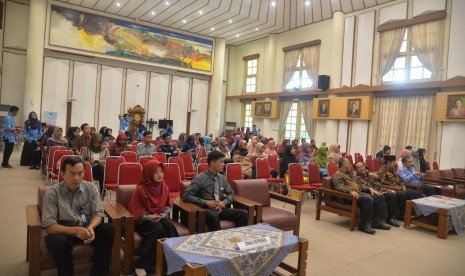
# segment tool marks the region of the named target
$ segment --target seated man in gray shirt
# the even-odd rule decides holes
[[[246,226],[248,221],[247,215],[247,211],[238,209],[225,208],[225,206],[233,202],[234,198],[234,193],[228,184],[226,178],[219,172],[223,172],[225,155],[218,151],[212,151],[208,156],[207,161],[209,166],[208,170],[196,175],[184,193],[183,198],[186,202],[191,202],[206,209],[206,221],[209,231],[214,231],[221,230],[220,224],[220,220],[229,220],[234,222],[237,227]]]
[[[42,227],[46,228],[47,235],[46,240],[46,244],[53,257],[57,267],[58,275],[74,275],[73,269],[72,250],[74,244],[79,243],[92,244],[95,250],[92,270],[91,275],[110,275],[110,263],[114,237],[114,226],[111,224],[103,224],[104,213],[99,194],[95,186],[91,183],[83,181],[84,171],[84,163],[81,158],[75,157],[68,157],[61,165],[61,171],[64,181],[51,187],[44,196],[42,216]]]

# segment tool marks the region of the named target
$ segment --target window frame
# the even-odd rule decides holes
[[[316,87],[315,86],[315,80],[312,80],[306,71],[307,66],[304,62],[302,58],[302,50],[301,48],[299,55],[298,61],[297,62],[296,69],[293,74],[293,76],[294,76],[296,72],[299,72],[299,76],[298,80],[299,84],[298,91],[293,88],[286,88],[289,83],[294,81],[293,77],[287,85],[286,83],[285,86],[285,91],[289,92],[300,91],[304,91],[311,90]],[[304,69],[307,74],[308,78],[308,79],[311,83],[311,85],[307,87],[302,87],[303,81],[304,81],[303,76]]]
[[[252,103],[250,102],[244,102],[242,105],[242,116],[241,120],[244,128],[247,128],[247,124],[246,119],[249,117],[250,119],[250,129],[252,129],[253,124],[252,107]],[[247,116],[247,106],[250,106],[250,111],[249,109],[250,115],[250,116]]]
[[[302,134],[302,126],[305,122],[303,116],[303,115],[300,109],[300,106],[297,101],[293,101],[292,104],[291,108],[288,115],[287,114],[285,126],[283,130],[283,135],[284,139],[293,139],[298,138],[299,140],[303,138],[310,139],[310,135],[309,130],[305,129],[307,135],[306,137],[302,137],[301,132]],[[294,103],[296,106],[296,113],[295,134],[294,132],[295,136],[296,137],[292,138],[289,136],[287,136],[287,127],[288,123],[287,122],[291,113],[293,110]]]
[[[243,79],[243,84],[242,88],[243,94],[252,94],[257,92],[258,84],[258,78],[259,58],[259,54],[253,54],[255,55],[251,55],[243,57],[244,64]],[[248,92],[247,91],[248,83],[247,85],[247,80],[252,78],[256,79],[255,80],[255,87],[254,91]],[[248,74],[249,65],[249,61],[252,61],[256,60],[256,66],[252,66],[251,68],[256,68],[255,74]]]

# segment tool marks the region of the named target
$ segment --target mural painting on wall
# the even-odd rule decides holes
[[[361,99],[348,99],[347,114],[348,117],[355,118],[360,118]]]
[[[137,134],[138,128],[142,125],[144,121],[144,117],[146,112],[144,108],[143,108],[139,105],[134,106],[136,107],[130,108],[127,111],[129,115],[132,119],[128,129],[130,132],[132,136],[133,140],[137,139]]]
[[[58,6],[52,4],[51,9],[49,36],[49,44],[52,45],[116,57],[139,60],[158,64],[162,66],[175,67],[206,72],[212,72],[213,41],[211,40],[143,25],[139,24]]]
[[[329,112],[330,102],[329,100],[319,100],[318,103],[318,117],[327,117],[329,116]]]
[[[462,95],[450,95],[448,96],[447,105],[447,118],[450,119],[465,119],[465,109],[464,105],[465,99],[465,94],[460,94]]]

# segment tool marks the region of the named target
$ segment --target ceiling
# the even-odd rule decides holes
[[[332,18],[332,14],[337,11],[348,13],[365,9],[374,6],[386,3],[393,0],[59,0],[59,1],[138,20],[205,36],[225,39],[227,45],[238,45],[267,36],[271,33],[280,33],[320,21]]]

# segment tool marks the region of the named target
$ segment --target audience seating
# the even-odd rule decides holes
[[[452,169],[449,169],[445,170],[439,170],[439,171],[441,175],[442,179],[457,182],[460,184],[465,184],[465,180],[464,179],[456,178]]]
[[[142,168],[144,167],[146,163],[152,160],[156,160],[158,159],[152,156],[141,156],[139,159],[139,163],[141,164]]]
[[[375,158],[374,160],[373,158],[373,172],[378,172],[381,168],[381,164],[379,160]]]
[[[465,179],[465,169],[461,168],[452,168],[453,173],[455,178],[460,179]]]
[[[118,156],[108,156],[106,159],[104,173],[104,189],[107,190],[112,191],[116,191],[117,189],[118,183],[117,185],[118,179],[118,169],[120,164],[125,162],[125,161],[124,157]]]
[[[439,170],[439,166],[437,162],[438,161],[433,161],[433,170]]]
[[[321,182],[320,174],[318,169],[318,165],[315,163],[309,163],[307,166],[308,180],[308,184],[312,186],[314,186],[318,188],[323,186],[323,184]]]
[[[202,157],[198,159],[197,162],[197,163],[201,164],[199,163],[208,163],[208,158],[206,157]]]
[[[279,172],[279,166],[280,162],[278,156],[273,154],[272,155],[268,155],[268,161],[270,168]]]
[[[183,164],[185,172],[185,177],[188,178],[192,178],[197,174],[194,169],[192,155],[188,153],[182,152],[178,155],[183,159]]]
[[[346,156],[350,163],[351,163],[351,167],[353,167],[354,163],[353,159],[351,154],[347,154],[347,156]]]
[[[298,159],[300,155],[300,150],[295,150],[294,156],[295,154],[296,159]]]
[[[191,180],[186,180],[186,176],[185,172],[184,161],[182,157],[171,157],[168,159],[168,163],[174,163],[178,164],[180,173],[181,181],[182,182],[190,184]]]
[[[371,172],[374,172],[374,170],[373,157],[370,155],[366,155],[365,162],[366,162],[365,165],[367,169]]]
[[[52,174],[54,159],[53,161],[54,155],[54,153],[59,150],[66,150],[66,147],[62,146],[53,146],[51,147],[50,147],[46,160],[47,164],[46,165],[45,179],[46,181],[49,176],[50,178],[51,172]]]
[[[364,163],[363,156],[359,153],[355,153],[355,162],[360,162]]]
[[[456,181],[445,179],[441,176],[441,172],[438,170],[427,170],[425,173],[424,184],[436,187],[441,189],[441,194],[447,196],[461,198],[465,198],[465,190],[462,185],[462,187],[456,187],[461,184]]]
[[[299,199],[302,200],[306,192],[312,192],[318,189],[317,188],[317,187],[309,185],[304,183],[304,176],[303,172],[302,165],[298,163],[292,163],[288,165],[289,179],[289,188],[295,190],[297,190],[299,194]]]
[[[180,196],[180,190],[181,178],[179,166],[177,163],[164,163],[164,179],[169,189],[170,196],[173,200],[178,197]]]
[[[333,162],[329,162],[331,163],[328,163],[328,176],[330,176],[330,177],[335,173],[337,172],[338,168],[337,169],[337,164]]]
[[[136,185],[125,185],[123,186],[118,186],[117,193],[116,203],[114,207],[124,220],[124,230],[120,240],[123,256],[122,261],[123,275],[131,275],[133,271],[133,266],[134,258],[138,256],[140,245],[142,238],[135,230],[135,223],[133,215],[128,210],[130,200],[135,190]],[[175,202],[173,208],[173,212],[181,212],[181,220],[172,219],[172,222],[180,236],[195,234],[196,220],[196,216],[197,210],[193,204],[181,202]],[[172,213],[172,214],[174,218],[174,213]]]
[[[137,156],[136,152],[132,151],[124,151],[119,155],[125,159],[125,162],[129,162],[133,163],[137,162]]]
[[[269,184],[279,183],[283,183],[283,180],[281,178],[277,178],[271,177],[270,172],[271,170],[267,158],[259,158],[261,159],[256,159],[255,164],[256,162],[256,179],[265,179],[268,183]]]
[[[431,170],[431,165],[429,161],[426,161],[427,169],[427,170]]]
[[[27,234],[27,256],[26,258],[29,263],[29,275],[39,276],[42,271],[57,268],[51,254],[47,249],[45,241],[46,234],[46,230],[42,227],[41,220],[43,204],[43,198],[49,187],[38,187],[38,200],[36,205],[28,205],[26,208]],[[120,246],[121,226],[121,216],[110,206],[108,202],[102,202],[105,213],[108,217],[110,223],[113,223],[115,230],[115,240],[113,246],[111,261],[111,275],[114,276],[120,275]],[[74,244],[72,252],[74,266],[92,263],[94,251],[94,246],[82,243]]]
[[[234,180],[232,186],[233,189],[238,196],[248,199],[255,203],[256,207],[256,222],[259,223],[263,222],[284,231],[293,231],[295,235],[299,236],[301,208],[301,201],[275,192],[269,191],[267,182],[263,179],[250,179],[248,180]],[[294,212],[290,212],[279,208],[271,207],[271,198],[294,205]]]
[[[203,157],[207,157],[207,152],[205,148],[203,147],[197,147],[196,150],[196,160],[198,160],[198,159]]]
[[[167,158],[165,153],[159,152],[153,152],[151,156],[155,158],[161,162],[162,163],[167,163]]]
[[[126,185],[139,184],[144,178],[143,179],[142,165],[139,163],[132,163],[124,162],[119,165],[117,182],[118,186],[122,185]]]
[[[153,139],[149,142],[152,144],[156,147],[158,148],[159,144],[159,141],[157,139]]]
[[[234,180],[244,180],[243,175],[241,167],[241,165],[237,163],[228,163],[226,166],[226,170],[225,174],[228,182],[230,186],[231,186]]]
[[[333,213],[350,218],[350,231],[354,231],[356,225],[358,208],[357,205],[357,201],[351,194],[344,193],[337,191],[332,188],[331,177],[323,177],[323,187],[318,190],[318,195],[316,209],[316,220],[320,220],[321,210],[327,211]],[[351,204],[345,204],[340,201],[345,200]],[[324,202],[324,204],[321,203]]]
[[[199,163],[197,166],[197,174],[199,174],[207,170],[208,170],[208,164],[206,163]]]

